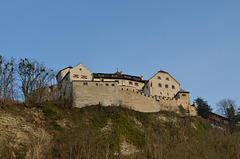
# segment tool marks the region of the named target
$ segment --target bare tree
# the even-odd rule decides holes
[[[229,110],[232,109],[237,110],[237,107],[234,100],[228,99],[224,99],[220,101],[217,103],[217,108],[218,112],[225,116],[226,117],[227,117],[231,114],[229,114]]]
[[[16,65],[15,59],[12,58],[10,62],[10,70],[9,68],[10,72],[7,74],[9,74],[7,80],[8,78],[7,82],[8,80],[8,86],[7,90],[8,88],[6,95],[7,99],[15,100],[18,99],[19,95],[19,90],[17,74]]]
[[[13,88],[10,87],[14,86],[12,84],[14,81],[14,75],[15,71],[14,66],[14,59],[9,60],[11,61],[5,61],[3,70],[2,74],[3,78],[2,85],[3,83],[3,97],[4,101],[5,101],[10,98],[11,92],[12,90],[13,92]]]
[[[37,61],[35,60],[30,60],[26,58],[24,59],[20,59],[19,63],[18,64],[18,72],[21,83],[21,90],[24,96],[25,102],[27,105],[29,101],[31,94],[37,82],[36,82],[40,75],[44,72],[45,72],[45,67]]]
[[[0,98],[2,98],[2,94],[3,84],[3,71],[5,58],[4,57],[0,55]]]
[[[40,102],[42,101],[45,96],[43,96],[47,93],[47,89],[46,87],[50,85],[51,85],[52,81],[55,77],[55,73],[56,74],[52,69],[45,69],[45,72],[41,73],[41,74],[38,78],[36,82],[35,89],[35,90],[37,93],[39,98],[38,98]]]
[[[20,78],[21,84],[21,90],[24,96],[25,102],[27,104],[28,104],[33,92],[33,90],[42,89],[40,88],[46,87],[49,82],[54,75],[53,71],[49,69],[48,69],[42,64],[35,60],[30,60],[26,58],[24,59],[20,59],[19,63],[18,64],[18,73]]]

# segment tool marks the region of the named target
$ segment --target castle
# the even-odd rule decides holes
[[[56,77],[58,84],[54,86],[48,87],[48,93],[47,97],[51,100],[58,98],[67,99],[71,102],[72,106],[80,108],[92,105],[113,106],[120,106],[142,112],[157,112],[161,110],[175,111],[179,113],[179,106],[182,106],[190,115],[195,116],[197,115],[197,106],[195,102],[192,106],[190,103],[189,94],[187,91],[180,89],[180,83],[173,78],[168,72],[163,71],[159,71],[148,80],[144,80],[143,77],[128,75],[121,72],[117,72],[112,74],[104,73],[91,73],[84,65],[80,64],[72,68],[71,66],[60,70]]]

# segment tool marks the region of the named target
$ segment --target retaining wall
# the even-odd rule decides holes
[[[196,108],[192,106],[185,100],[178,99],[166,97],[156,96],[149,96],[140,92],[136,92],[134,88],[130,87],[118,86],[118,82],[93,82],[95,81],[88,82],[84,82],[72,81],[72,97],[73,107],[77,107],[81,108],[87,106],[100,104],[103,106],[118,106],[127,107],[127,108],[142,112],[157,112],[161,110],[175,111],[178,112],[179,110],[178,106],[182,105],[185,109],[189,110],[190,115],[196,116]]]

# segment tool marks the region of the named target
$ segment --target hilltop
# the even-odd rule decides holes
[[[237,132],[230,134],[227,130],[217,129],[212,127],[210,122],[199,117],[186,116],[177,114],[173,112],[163,111],[152,113],[144,113],[120,107],[101,107],[100,105],[81,108],[61,108],[61,104],[57,103],[44,103],[40,105],[33,105],[30,107],[26,107],[22,104],[13,103],[5,109],[0,111],[0,158],[74,158],[78,159],[93,158],[112,158],[116,159],[129,158],[148,159],[159,158],[165,159],[200,158],[209,158],[213,159],[218,158],[240,158],[240,134]]]

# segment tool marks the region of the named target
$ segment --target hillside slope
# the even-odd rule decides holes
[[[92,159],[118,158],[159,159],[171,159],[194,158],[218,159],[240,158],[240,133],[231,134],[224,130],[220,130],[212,128],[209,122],[203,119],[196,117],[184,117],[171,112],[145,113],[138,112],[119,107],[109,107],[93,106],[80,109],[76,108],[64,109],[60,108],[58,104],[46,103],[30,108],[23,107],[21,104],[13,104],[7,109],[0,111],[0,158],[70,158],[83,159],[87,158]]]

